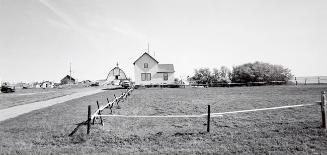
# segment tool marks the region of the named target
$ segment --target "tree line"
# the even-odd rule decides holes
[[[188,78],[189,81],[196,81],[197,84],[223,83],[243,83],[260,82],[264,82],[268,83],[274,81],[282,81],[287,82],[294,76],[291,74],[291,70],[281,65],[277,65],[268,63],[261,62],[257,62],[251,63],[246,63],[238,66],[234,66],[231,71],[227,66],[222,66],[219,68],[213,68],[212,71],[208,68],[203,68],[195,69],[194,75]]]

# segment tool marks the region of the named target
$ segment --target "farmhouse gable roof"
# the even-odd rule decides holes
[[[133,64],[134,66],[136,62],[144,56],[147,55],[156,62],[159,63],[158,61],[149,54],[147,52],[143,53],[136,61],[135,60]]]
[[[158,64],[158,71],[156,72],[161,73],[171,73],[175,72],[174,67],[174,65],[172,64]]]

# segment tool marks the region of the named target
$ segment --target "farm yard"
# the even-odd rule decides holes
[[[96,100],[102,105],[107,103],[106,98],[113,99],[114,93],[116,97],[126,90],[112,90],[76,99],[25,114],[18,117],[0,122],[0,154],[7,154],[118,154],[146,154],[168,153],[185,154],[203,154],[208,153],[231,154],[239,153],[254,154],[327,154],[327,132],[320,128],[321,122],[320,106],[312,106],[234,114],[211,118],[211,133],[206,133],[206,118],[134,118],[104,117],[104,126],[97,124],[91,126],[91,133],[86,135],[86,126],[81,127],[72,137],[68,136],[78,123],[87,120],[87,106],[92,104],[92,111],[96,111]],[[303,85],[301,86],[272,86],[250,87],[214,88],[181,88],[177,89],[161,88],[138,89],[133,91],[126,101],[120,103],[120,108],[113,106],[113,114],[130,116],[139,115],[192,115],[205,114],[207,110],[207,105],[211,105],[211,112],[213,113],[262,108],[312,103],[320,100],[320,92],[327,89],[326,85]],[[110,115],[110,109],[102,111],[106,115]]]

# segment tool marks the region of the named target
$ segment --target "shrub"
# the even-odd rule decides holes
[[[212,73],[209,68],[205,68],[195,69],[195,73],[194,76],[190,77],[189,80],[194,81],[196,81],[197,84],[202,84],[219,83],[226,83],[230,82],[230,77],[231,71],[225,66],[221,66],[219,69],[215,68],[214,68]]]
[[[196,81],[197,84],[212,84],[210,85],[229,83],[231,82],[236,83],[241,83],[262,82],[266,82],[268,83],[272,81],[283,81],[288,82],[293,76],[291,73],[290,69],[286,68],[281,65],[275,65],[267,63],[260,62],[256,62],[252,63],[248,63],[234,67],[232,71],[225,66],[222,66],[218,69],[214,68],[212,73],[209,68],[205,68],[195,69],[195,75],[187,79],[190,81]]]
[[[290,69],[284,67],[280,65],[275,65],[267,63],[260,62],[256,62],[254,63],[247,63],[239,66],[233,67],[233,70],[231,74],[231,78],[232,82],[240,83],[255,82],[260,82],[279,81],[289,81],[293,76],[291,73]]]
[[[195,73],[194,76],[191,77],[190,80],[197,81],[197,84],[204,84],[209,83],[212,79],[211,73],[209,68],[201,68],[199,69],[195,69]]]

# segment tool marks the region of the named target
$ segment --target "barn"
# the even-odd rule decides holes
[[[124,71],[120,68],[119,69],[118,62],[116,66],[117,67],[115,67],[109,71],[108,76],[107,74],[106,82],[105,82],[108,86],[108,84],[115,85],[119,85],[122,80],[127,80],[127,77]]]
[[[76,80],[70,76],[68,75],[67,75],[61,80],[61,84],[75,84]]]

